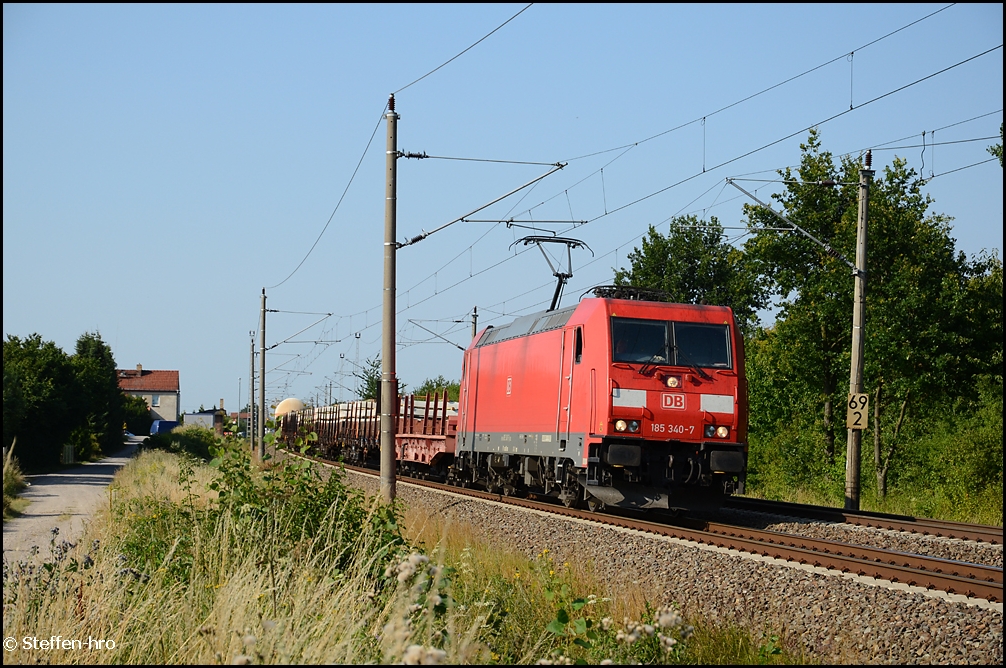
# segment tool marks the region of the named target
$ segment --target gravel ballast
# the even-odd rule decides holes
[[[590,562],[599,580],[611,582],[611,593],[640,590],[657,606],[676,602],[686,615],[714,622],[735,623],[754,632],[780,632],[785,641],[824,662],[917,664],[922,663],[1003,664],[1003,605],[933,593],[813,567],[805,567],[728,550],[530,511],[497,503],[472,500],[399,482],[398,498],[410,507],[421,507],[472,527],[490,542],[533,558],[546,547],[558,562]],[[767,528],[910,551],[928,548],[927,554],[959,559],[972,554],[994,555],[995,549],[973,543],[887,531],[785,520]],[[350,473],[347,481],[372,493],[378,492],[378,478]]]

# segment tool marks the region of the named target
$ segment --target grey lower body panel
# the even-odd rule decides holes
[[[476,432],[464,435],[464,442],[459,443],[458,452],[465,450],[477,453],[492,453],[531,456],[552,457],[578,457],[578,449],[583,445],[585,433],[567,433],[519,432]]]

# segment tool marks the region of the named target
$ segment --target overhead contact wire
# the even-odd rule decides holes
[[[431,75],[448,64],[452,62],[473,48],[512,21],[525,11],[531,7],[534,3],[530,3],[515,14],[506,21],[498,26],[490,32],[474,43],[456,55],[422,76],[403,87],[393,92],[394,95],[408,88]]]
[[[802,77],[815,71],[849,56],[856,51],[861,50],[873,45],[952,7],[958,3],[952,3],[946,6],[852,50],[785,80],[700,117],[633,143],[619,146],[571,158],[563,161],[571,161],[589,157],[625,148],[630,148],[647,142],[701,121],[707,118],[727,110]]]
[[[714,170],[732,163],[754,154],[840,117],[913,86],[1002,48],[1003,43],[952,65],[862,103],[788,135],[711,167],[708,171]],[[698,172],[688,177],[654,192],[598,216],[588,221],[589,223],[627,208],[703,175],[706,172]]]
[[[328,228],[345,197],[357,174],[359,169],[384,118],[384,112],[388,110],[386,105],[363,152],[336,206],[322,230],[313,244],[307,253],[301,261],[289,275],[277,284],[269,287],[266,289],[273,289],[281,286],[293,276],[306,261],[318,244],[325,232]]]

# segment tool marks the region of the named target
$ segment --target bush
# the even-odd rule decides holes
[[[170,432],[152,435],[145,442],[146,447],[163,450],[175,453],[184,453],[208,462],[212,458],[211,451],[224,443],[211,430],[194,425],[177,427]]]
[[[27,486],[26,482],[18,463],[17,459],[12,456],[13,447],[5,458],[3,468],[3,518],[10,516],[13,502],[21,490]]]
[[[864,434],[861,453],[861,504],[864,509],[916,516],[1001,525],[1003,514],[1003,394],[1001,376],[976,377],[977,398],[972,401],[963,400],[951,411],[912,416],[901,437],[891,463],[886,498],[878,495],[872,447],[872,430]],[[823,438],[808,418],[751,433],[748,484],[750,493],[772,499],[841,506],[844,498],[844,452],[839,452],[830,464],[824,454]]]

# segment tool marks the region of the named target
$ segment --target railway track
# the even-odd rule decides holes
[[[885,529],[946,538],[953,538],[997,545],[1003,545],[1003,527],[997,526],[971,524],[865,511],[846,511],[842,509],[785,502],[737,497],[732,497],[725,502],[725,507],[736,509],[807,519],[849,524],[864,527]]]
[[[411,484],[464,496],[503,503],[547,513],[689,541],[868,577],[1001,603],[1003,599],[1003,568],[931,557],[796,535],[704,521],[684,520],[672,524],[637,518],[567,508],[558,504],[530,498],[509,497],[470,488],[461,488],[415,478],[404,478]],[[370,469],[346,466],[347,470],[376,477],[379,473]],[[311,457],[315,461],[331,467],[331,462]]]

